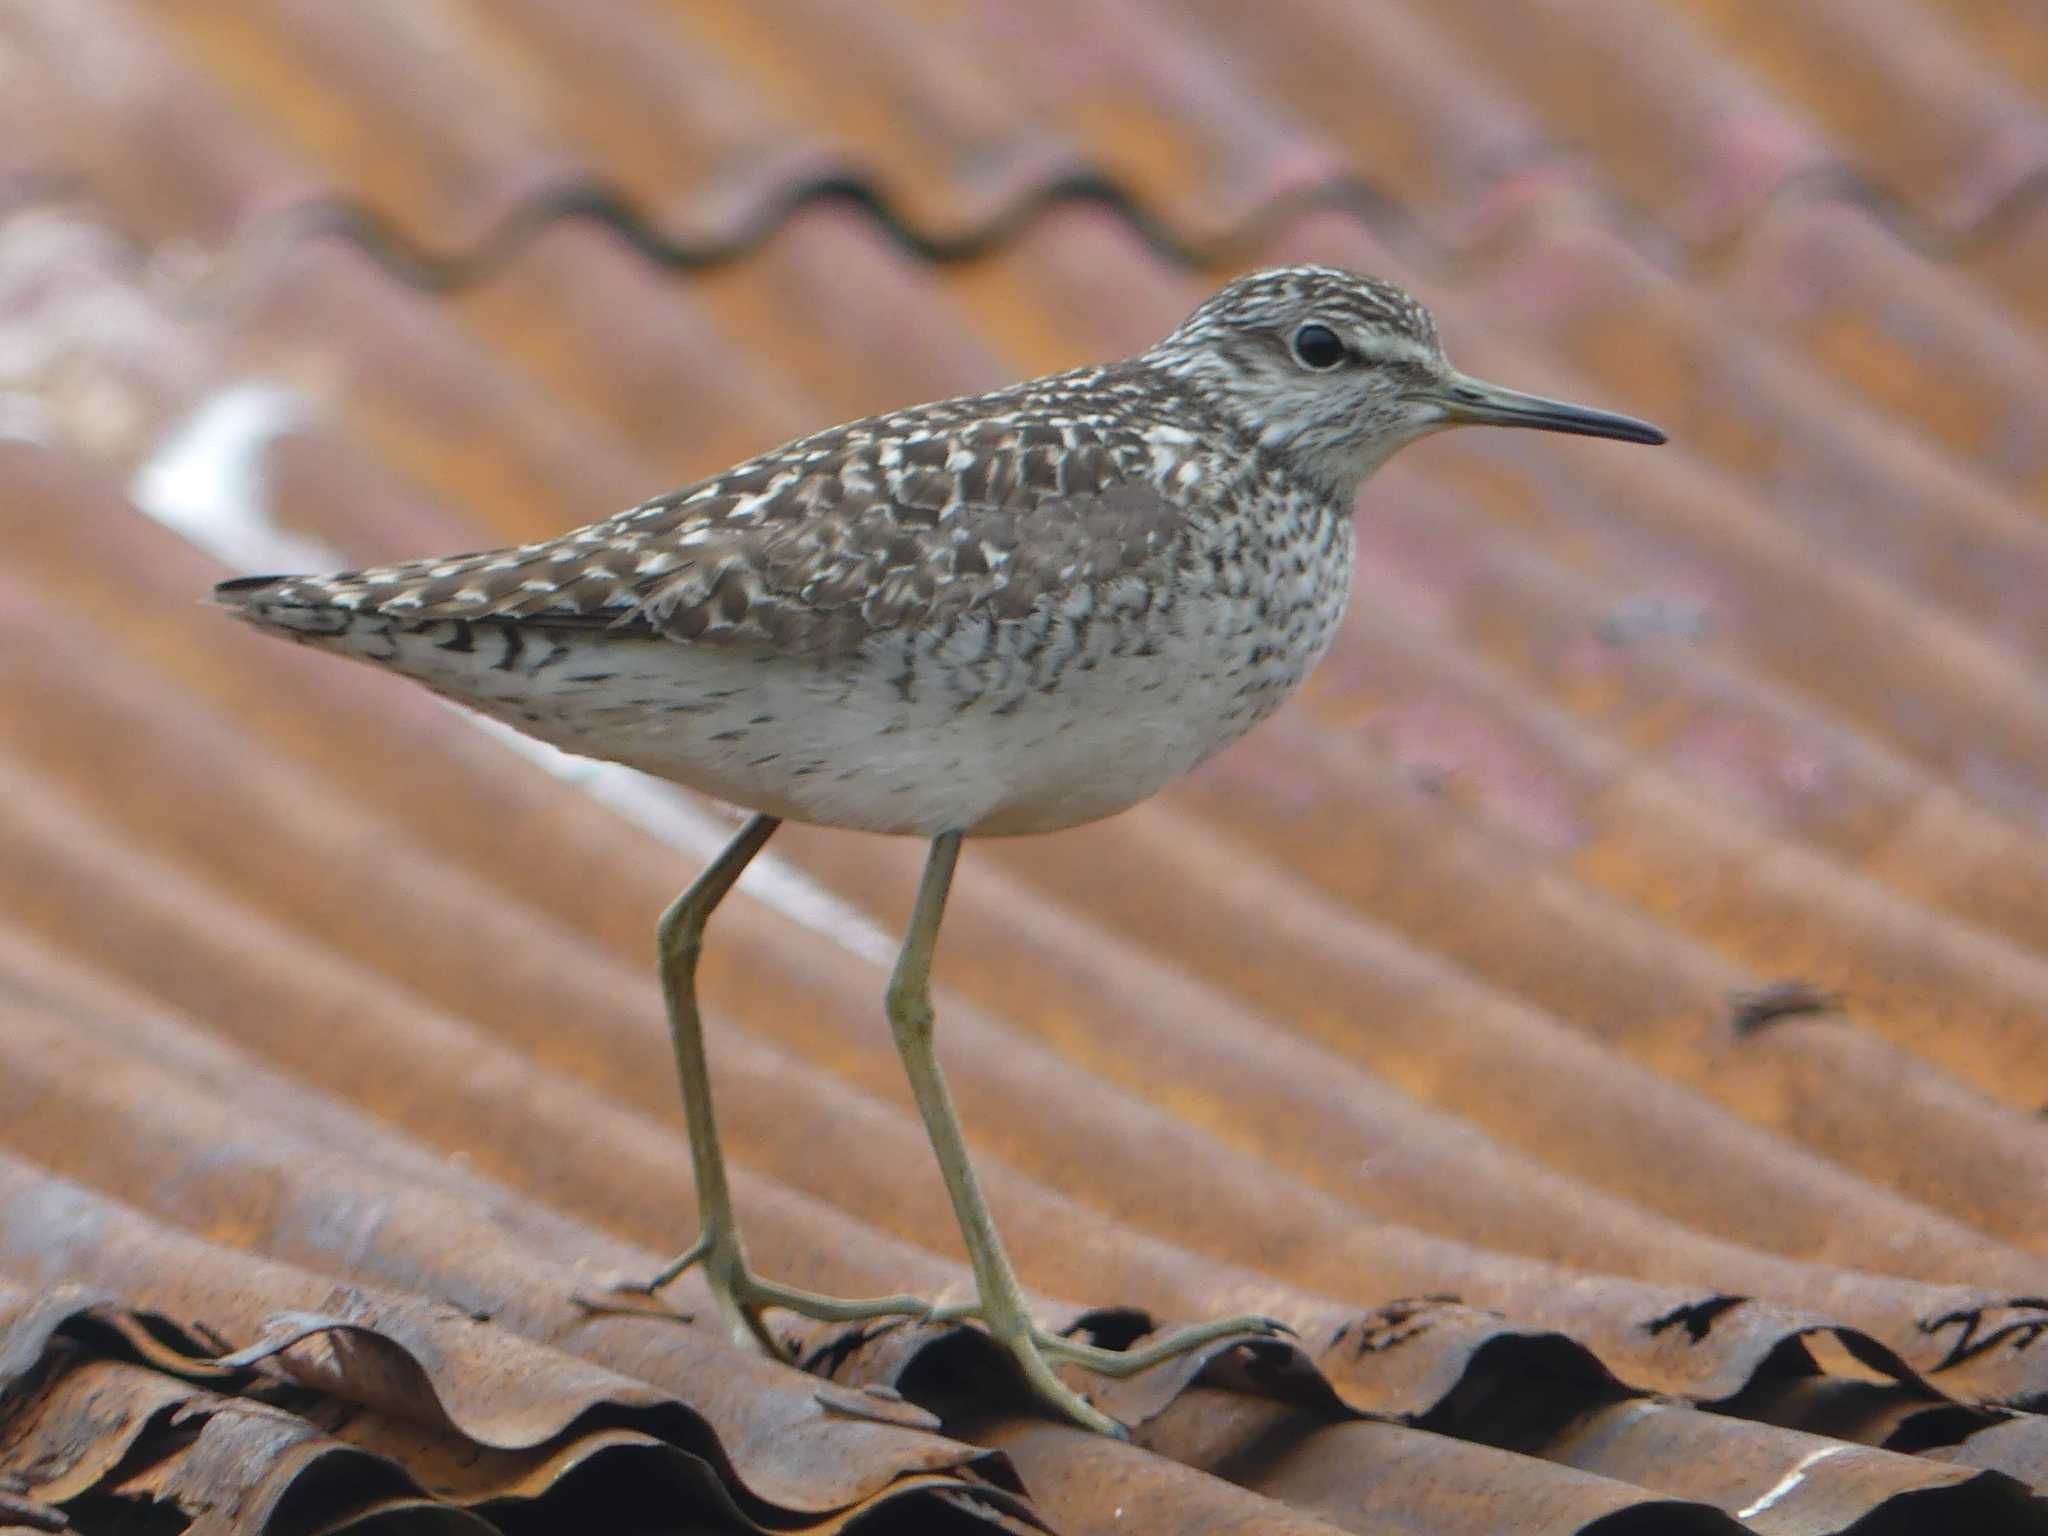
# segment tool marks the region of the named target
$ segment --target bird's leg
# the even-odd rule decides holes
[[[939,926],[962,839],[956,831],[935,838],[887,996],[887,1010],[895,1039],[951,1199],[976,1278],[978,1295],[976,1302],[931,1309],[927,1321],[977,1316],[1013,1357],[1036,1394],[1051,1407],[1087,1427],[1121,1437],[1124,1428],[1066,1386],[1051,1370],[1049,1361],[1076,1364],[1105,1375],[1124,1377],[1228,1335],[1290,1333],[1285,1324],[1264,1316],[1244,1315],[1181,1329],[1136,1351],[1110,1350],[1068,1339],[1040,1327],[1030,1316],[972,1168],[951,1098],[934,1053],[934,1024],[929,981]]]
[[[933,1052],[934,1017],[928,980],[939,927],[961,841],[959,832],[947,832],[934,839],[899,958],[889,984],[886,1007],[895,1041],[936,1156],[971,1262],[980,1297],[976,1310],[993,1337],[1012,1355],[1035,1394],[1065,1416],[1098,1431],[1122,1437],[1122,1427],[1059,1380],[1046,1359],[1043,1334],[1031,1320],[971,1165],[951,1098]]]
[[[845,1300],[766,1282],[750,1271],[733,1210],[714,1113],[694,981],[705,928],[712,913],[780,823],[777,817],[756,814],[664,914],[659,925],[659,964],[683,1098],[699,1209],[697,1240],[645,1282],[623,1288],[652,1295],[692,1267],[701,1265],[727,1330],[740,1345],[756,1345],[778,1359],[787,1357],[761,1319],[765,1307],[781,1307],[821,1321],[851,1321],[890,1316],[923,1317],[930,1305],[911,1295]]]

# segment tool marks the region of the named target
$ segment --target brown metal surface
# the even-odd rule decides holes
[[[2048,13],[2039,0],[1732,0],[1075,5],[315,0],[0,0],[0,1406],[0,1530],[134,1513],[203,1531],[576,1526],[598,1509],[714,1528],[1479,1531],[2043,1530],[2048,1471],[2048,523],[2048,198]],[[555,775],[403,684],[239,634],[198,601],[211,580],[307,539],[339,565],[551,534],[831,420],[1143,346],[1230,269],[1306,257],[1379,269],[1419,290],[1467,368],[1658,418],[1675,442],[1656,456],[1474,432],[1407,453],[1366,490],[1353,615],[1303,700],[1156,802],[1095,828],[970,849],[941,946],[941,1049],[1018,1270],[1051,1314],[1111,1342],[1221,1309],[1275,1312],[1301,1335],[1087,1387],[1139,1428],[1120,1446],[1026,1416],[972,1328],[802,1333],[810,1375],[760,1362],[673,1318],[588,1315],[570,1298],[687,1238],[691,1194],[651,956],[651,922],[722,831],[718,812]],[[791,828],[769,881],[722,910],[703,967],[722,1117],[753,1253],[772,1274],[834,1290],[966,1292],[949,1214],[878,1013],[917,848]]]

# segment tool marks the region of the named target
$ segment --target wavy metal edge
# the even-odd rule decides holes
[[[843,164],[771,186],[723,230],[683,234],[608,178],[575,178],[525,197],[466,247],[436,250],[418,240],[393,214],[343,194],[313,198],[268,209],[231,234],[198,287],[202,305],[208,289],[299,243],[334,238],[352,244],[397,280],[420,291],[447,295],[473,288],[518,262],[529,248],[558,226],[579,222],[599,226],[662,269],[684,272],[716,270],[752,256],[806,211],[833,206],[859,212],[908,256],[938,267],[967,264],[1005,250],[1051,217],[1077,208],[1105,211],[1120,219],[1144,248],[1165,263],[1191,271],[1216,271],[1250,262],[1296,222],[1316,212],[1348,215],[1388,248],[1428,269],[1454,276],[1481,267],[1539,214],[1526,207],[1496,220],[1473,239],[1453,245],[1432,232],[1431,221],[1368,179],[1346,175],[1281,190],[1218,233],[1196,236],[1106,171],[1085,167],[1049,176],[982,220],[949,232],[921,226],[906,214],[882,178]],[[1931,262],[1953,263],[1973,258],[2009,239],[2048,204],[2048,164],[2017,178],[1969,224],[1947,228],[1850,164],[1829,161],[1787,175],[1729,228],[1690,240],[1609,186],[1579,188],[1635,253],[1668,272],[1723,263],[1766,221],[1793,209],[1834,206],[1860,211],[1898,243]],[[53,173],[19,177],[0,189],[0,208],[82,192],[83,177]]]
[[[190,1519],[209,1507],[232,1505],[257,1528],[292,1500],[294,1529],[357,1530],[425,1515],[436,1528],[487,1534],[494,1510],[545,1521],[548,1502],[576,1497],[576,1486],[599,1461],[655,1503],[690,1494],[701,1514],[724,1528],[829,1533],[858,1523],[865,1530],[892,1504],[918,1530],[918,1509],[936,1498],[954,1512],[1015,1533],[1047,1529],[1024,1496],[989,1481],[931,1474],[904,1477],[858,1505],[792,1524],[789,1512],[745,1508],[719,1466],[619,1414],[591,1413],[536,1445],[503,1450],[472,1439],[443,1414],[441,1423],[362,1407],[329,1370],[304,1374],[265,1368],[276,1356],[319,1334],[343,1331],[434,1388],[431,1364],[363,1319],[288,1311],[253,1345],[233,1351],[154,1312],[128,1307],[106,1291],[67,1282],[32,1291],[0,1278],[0,1523],[54,1530],[68,1529],[71,1508],[110,1498],[151,1503]],[[460,1487],[415,1476],[405,1450],[425,1450],[464,1475]]]

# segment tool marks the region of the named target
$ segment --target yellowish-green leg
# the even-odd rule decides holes
[[[1086,1427],[1121,1437],[1123,1428],[1064,1384],[1051,1369],[1051,1361],[1071,1362],[1113,1376],[1127,1375],[1225,1335],[1282,1331],[1283,1325],[1264,1317],[1239,1317],[1185,1329],[1140,1351],[1113,1351],[1071,1341],[1041,1328],[1031,1318],[970,1163],[958,1120],[934,1051],[934,1017],[929,981],[939,927],[960,847],[961,835],[954,831],[934,838],[906,936],[887,994],[887,1011],[894,1037],[950,1197],[976,1279],[978,1299],[973,1305],[935,1309],[933,1318],[980,1316],[993,1337],[1010,1353],[1035,1393],[1048,1405]]]
[[[762,1320],[763,1309],[776,1306],[822,1321],[853,1321],[892,1316],[923,1317],[931,1311],[927,1302],[905,1295],[863,1299],[838,1299],[762,1280],[750,1271],[734,1213],[716,1124],[695,991],[695,977],[706,925],[713,911],[780,824],[777,817],[756,814],[664,914],[658,929],[660,969],[685,1111],[699,1208],[699,1233],[694,1243],[646,1281],[624,1289],[652,1294],[692,1267],[701,1265],[727,1331],[741,1346],[756,1345],[778,1359],[785,1354]]]

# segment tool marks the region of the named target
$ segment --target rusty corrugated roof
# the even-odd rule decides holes
[[[2048,13],[2038,0],[1665,0],[1076,4],[221,0],[0,0],[0,1168],[0,1526],[158,1518],[209,1530],[561,1524],[594,1516],[722,1528],[1794,1531],[2048,1528],[2048,525]],[[1229,270],[1311,256],[1390,273],[1431,302],[1460,361],[1489,376],[1642,412],[1674,430],[1661,454],[1608,454],[1527,434],[1466,434],[1411,450],[1367,487],[1353,615],[1303,700],[1157,801],[1095,828],[973,847],[946,920],[940,1044],[1018,1268],[1049,1310],[1118,1343],[1162,1321],[1250,1308],[1290,1318],[1301,1337],[1175,1363],[1099,1394],[1140,1431],[1123,1446],[1027,1414],[971,1329],[811,1330],[803,1375],[661,1316],[588,1315],[571,1296],[686,1236],[688,1175],[649,943],[654,917],[723,833],[722,813],[678,794],[516,751],[414,689],[238,633],[197,601],[230,568],[370,561],[550,534],[823,423],[1141,346]],[[965,1292],[949,1213],[877,1012],[919,849],[794,827],[720,921],[704,962],[721,1104],[751,1245],[768,1273],[841,1291]]]

